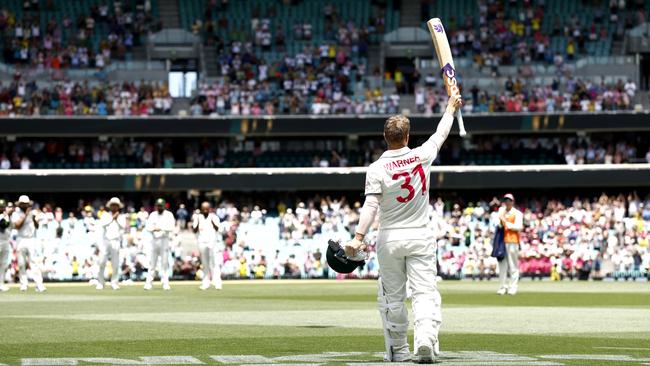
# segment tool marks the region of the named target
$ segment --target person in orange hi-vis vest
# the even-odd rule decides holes
[[[500,287],[496,294],[503,295],[507,294],[516,295],[517,291],[519,276],[519,255],[520,233],[523,228],[523,213],[514,207],[514,196],[509,193],[503,196],[504,205],[498,211],[500,225],[504,230],[504,240],[506,248],[506,255],[503,259],[499,261],[499,271]]]

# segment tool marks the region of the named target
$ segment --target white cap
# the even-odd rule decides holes
[[[513,201],[514,201],[514,196],[510,193],[508,193],[503,196],[503,199],[507,199]]]
[[[30,198],[26,195],[21,195],[18,200],[18,204],[31,204],[31,202]]]
[[[123,205],[118,197],[113,197],[108,201],[107,206],[118,205],[121,209],[123,206]]]

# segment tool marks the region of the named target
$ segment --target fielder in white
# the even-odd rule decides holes
[[[379,209],[381,213],[377,245],[377,253],[380,269],[378,304],[384,329],[386,352],[385,361],[400,362],[412,360],[407,339],[408,316],[405,304],[407,280],[412,294],[412,306],[414,315],[415,361],[421,363],[432,363],[439,352],[438,333],[442,322],[441,301],[436,282],[436,242],[428,218],[430,168],[451,129],[455,112],[463,104],[459,96],[451,96],[444,115],[438,125],[437,130],[422,146],[412,150],[408,147],[410,123],[406,117],[399,115],[388,118],[384,126],[384,136],[389,149],[368,168],[365,186],[366,197],[355,236],[345,247],[347,256],[355,256],[358,250],[365,250],[363,240]]]
[[[36,292],[42,292],[46,290],[43,281],[40,265],[36,262],[36,258],[38,250],[38,242],[35,236],[38,223],[35,212],[32,208],[32,203],[28,196],[21,195],[17,203],[18,208],[13,213],[11,217],[12,224],[16,230],[16,243],[19,272],[20,288],[21,291],[26,291],[28,287],[28,283],[27,266],[29,265],[31,277],[36,284]]]
[[[161,279],[163,290],[170,290],[169,277],[169,261],[170,249],[169,247],[170,237],[175,227],[175,220],[173,214],[164,208],[166,203],[164,199],[160,198],[155,201],[155,210],[148,216],[145,229],[151,233],[153,237],[151,244],[151,252],[147,278],[145,283],[144,290],[152,290],[158,260],[160,260],[160,268],[158,272]]]
[[[523,213],[514,206],[514,196],[509,193],[503,196],[504,206],[500,207],[498,212],[499,220],[499,224],[504,230],[504,240],[506,248],[506,255],[503,259],[499,261],[499,271],[500,287],[496,294],[503,295],[507,294],[515,296],[518,290],[519,270],[519,255],[520,233],[523,228]]]
[[[6,286],[4,282],[7,269],[8,269],[11,262],[11,258],[13,249],[10,242],[10,236],[12,228],[11,219],[12,212],[10,207],[9,209],[5,200],[0,199],[0,292],[4,292],[9,291],[9,287]]]
[[[112,197],[107,204],[109,211],[104,213],[99,220],[99,224],[103,231],[103,236],[100,245],[99,268],[97,290],[103,290],[105,283],[105,270],[108,259],[110,260],[112,268],[111,284],[112,290],[119,290],[118,280],[119,280],[120,269],[119,252],[121,247],[123,236],[127,227],[127,221],[126,216],[120,213],[120,209],[124,207],[118,197]]]
[[[211,211],[211,206],[209,202],[202,202],[200,209],[200,213],[193,215],[192,222],[192,227],[195,233],[197,233],[197,238],[204,274],[200,290],[207,290],[210,286],[211,279],[215,289],[222,290],[221,268],[223,257],[223,245],[222,240],[219,240],[219,227],[220,221],[217,215]]]

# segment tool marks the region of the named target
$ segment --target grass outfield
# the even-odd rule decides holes
[[[337,362],[363,365],[382,361],[378,353],[383,351],[383,339],[375,303],[376,285],[374,281],[276,281],[226,282],[223,291],[199,291],[197,283],[177,283],[169,293],[158,288],[146,293],[140,285],[123,288],[116,292],[110,290],[98,291],[86,284],[50,285],[47,293],[19,293],[15,287],[9,293],[0,293],[0,364],[13,365],[156,364],[290,364],[313,365]],[[502,297],[495,294],[496,282],[445,282],[440,284],[443,301],[444,324],[441,332],[442,364],[451,365],[650,365],[650,283],[522,282],[519,295]]]

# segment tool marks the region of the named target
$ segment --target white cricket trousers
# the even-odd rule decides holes
[[[437,274],[436,263],[436,246],[434,238],[418,240],[404,240],[381,242],[381,234],[377,246],[377,253],[380,270],[378,301],[379,311],[383,321],[387,356],[390,362],[393,353],[404,353],[408,351],[407,333],[408,327],[408,313],[405,305],[407,280],[412,294],[412,309],[414,316],[415,344],[430,343],[432,347],[437,341],[439,329],[442,323],[441,298],[437,288],[436,278]]]
[[[98,282],[103,285],[105,284],[105,270],[107,262],[110,260],[112,268],[111,283],[113,284],[117,284],[119,279],[119,275],[121,271],[119,259],[119,253],[121,245],[121,239],[116,239],[114,240],[104,240],[100,249],[99,264]]]
[[[30,273],[33,280],[40,287],[43,283],[42,273],[39,265],[35,261],[37,253],[36,254],[37,239],[33,238],[17,238],[17,257],[19,273],[19,279],[21,286],[28,286],[27,264],[30,268]]]
[[[499,270],[500,288],[509,291],[516,291],[518,286],[519,274],[519,244],[506,244],[506,255],[503,259],[499,261]]]
[[[153,283],[155,276],[155,272],[159,258],[160,260],[160,268],[158,272],[162,283],[169,283],[169,238],[165,237],[154,238],[151,243],[150,261],[148,270],[147,281],[149,283]]]
[[[204,274],[202,282],[203,286],[206,287],[210,285],[210,281],[212,281],[212,285],[219,288],[222,286],[221,271],[221,267],[223,260],[223,254],[220,250],[216,250],[216,245],[212,242],[200,242],[198,243]]]
[[[7,241],[5,242],[0,242],[0,285],[4,284],[6,272],[11,262],[11,258],[12,250],[11,244]]]

